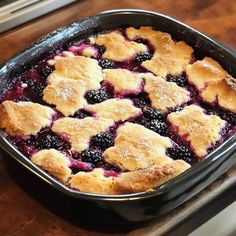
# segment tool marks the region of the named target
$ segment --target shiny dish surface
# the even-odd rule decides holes
[[[89,196],[93,199],[120,199],[157,196],[169,186],[170,189],[186,181],[200,171],[203,175],[212,171],[213,163],[228,163],[221,156],[228,147],[228,160],[232,164],[233,143],[236,121],[236,97],[234,73],[214,55],[208,54],[206,50],[197,48],[193,41],[189,42],[180,34],[176,37],[176,31],[166,33],[161,22],[158,26],[158,20],[166,21],[179,27],[187,27],[167,17],[149,12],[129,11],[114,11],[92,17],[47,36],[5,64],[0,72],[6,72],[1,81],[1,101],[0,110],[3,148],[15,156],[30,169],[49,181],[57,188],[72,196]],[[134,25],[129,22],[133,17],[140,17],[143,13],[150,23]],[[205,41],[210,40],[189,28],[189,34],[199,34]],[[124,20],[123,25],[116,22],[123,14]],[[36,50],[35,56],[29,57],[31,50]],[[191,187],[192,180],[185,184],[185,188]],[[231,54],[222,47],[222,53]],[[52,38],[56,36],[60,36],[55,42]],[[9,69],[14,62],[19,64]],[[167,184],[157,187],[170,180]]]

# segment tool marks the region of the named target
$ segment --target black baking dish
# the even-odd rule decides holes
[[[224,143],[206,158],[179,176],[151,192],[145,192],[121,195],[100,195],[75,191],[65,186],[43,171],[13,147],[6,139],[3,132],[0,132],[0,146],[11,155],[19,162],[50,185],[65,194],[77,201],[85,201],[89,204],[95,205],[94,210],[98,211],[103,209],[113,212],[113,223],[118,219],[123,219],[130,222],[137,222],[149,220],[168,212],[186,201],[195,195],[211,183],[231,167],[235,163],[236,135],[232,136]],[[22,65],[29,64],[57,45],[61,44],[74,38],[83,37],[107,29],[124,26],[131,26],[138,27],[142,25],[152,26],[161,31],[170,33],[175,39],[184,41],[195,49],[198,54],[204,55],[212,57],[216,60],[230,73],[235,77],[236,75],[236,54],[231,50],[221,45],[195,30],[169,17],[157,13],[140,10],[116,10],[105,12],[92,17],[89,17],[81,21],[55,31],[42,38],[6,62],[0,69],[0,93],[4,88],[4,86],[11,74],[19,70]]]

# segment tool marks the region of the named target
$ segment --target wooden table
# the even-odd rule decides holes
[[[0,236],[11,235],[20,235],[25,236],[32,235],[36,236],[65,235],[159,235],[172,229],[177,223],[185,226],[184,232],[186,233],[192,230],[201,223],[201,220],[194,218],[196,211],[211,209],[207,207],[208,203],[216,201],[220,202],[221,207],[218,211],[236,198],[235,193],[232,189],[236,182],[236,166],[232,167],[227,173],[208,188],[186,204],[167,215],[155,221],[141,227],[108,230],[104,229],[95,228],[90,225],[82,225],[79,219],[73,219],[73,213],[68,213],[67,208],[57,197],[57,193],[48,189],[47,186],[26,171],[0,149]],[[69,24],[82,18],[105,10],[119,8],[140,8],[160,12],[181,20],[208,35],[222,42],[232,48],[236,50],[236,5],[235,0],[208,0],[204,1],[194,0],[155,0],[151,1],[143,0],[121,0],[117,1],[105,0],[81,0],[71,5],[23,25],[0,35],[0,64],[12,56],[18,51],[43,35],[61,26]],[[213,211],[202,217],[202,221],[216,213]],[[184,224],[186,217],[188,215],[188,223]],[[228,197],[222,199],[222,195]],[[182,228],[181,235],[184,235]]]

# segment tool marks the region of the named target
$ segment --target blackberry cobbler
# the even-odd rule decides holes
[[[223,69],[219,63],[209,57],[197,58],[192,47],[183,42],[174,41],[169,34],[155,30],[150,27],[141,27],[137,29],[130,27],[125,29],[118,29],[102,32],[85,39],[74,40],[47,54],[35,64],[24,68],[19,73],[12,75],[11,83],[7,84],[1,97],[0,114],[0,128],[6,133],[6,137],[26,156],[34,163],[66,185],[79,191],[104,194],[120,194],[144,191],[149,191],[180,174],[205,157],[235,132],[236,118],[236,102],[235,79]]]

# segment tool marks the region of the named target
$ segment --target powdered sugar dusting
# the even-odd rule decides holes
[[[203,63],[202,66],[204,68],[207,70],[208,70],[214,73],[218,73],[221,71],[219,69],[207,63]]]
[[[55,92],[55,96],[62,98],[64,100],[66,100],[72,97],[73,93],[73,89],[70,87],[65,85],[64,87],[58,88]]]

